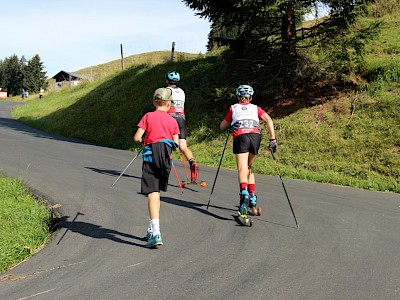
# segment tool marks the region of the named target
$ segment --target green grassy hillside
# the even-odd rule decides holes
[[[400,102],[400,43],[396,33],[400,19],[397,15],[385,15],[381,36],[368,46],[365,59],[366,65],[362,88],[357,90],[338,90],[334,88],[326,89],[326,83],[319,89],[317,85],[312,92],[293,93],[288,97],[260,92],[261,82],[254,82],[255,91],[254,102],[268,111],[274,120],[279,147],[277,156],[283,177],[295,178],[386,191],[400,192],[400,119],[398,109]],[[120,62],[116,61],[98,67],[99,73],[97,81],[48,95],[41,100],[35,99],[15,110],[13,114],[16,118],[33,126],[58,134],[88,141],[109,147],[125,149],[138,149],[141,145],[134,145],[133,136],[138,122],[143,114],[153,109],[151,99],[154,90],[164,85],[164,75],[169,70],[176,70],[182,74],[181,87],[185,90],[187,97],[188,144],[201,164],[217,166],[222,152],[227,133],[219,131],[218,126],[226,111],[227,107],[235,102],[234,93],[235,87],[246,80],[246,63],[226,65],[218,52],[206,55],[181,56],[176,62],[150,59],[150,52],[142,60],[137,55],[128,69],[114,72]],[[254,172],[273,175],[278,174],[267,148],[268,134],[263,142],[259,157],[254,166]],[[223,167],[236,168],[230,142],[223,163]]]
[[[124,69],[137,65],[152,65],[161,64],[170,61],[171,57],[171,51],[156,51],[154,52],[145,53],[134,55],[128,56],[123,59],[123,63]],[[91,77],[97,80],[113,74],[121,70],[122,70],[122,60],[118,59],[110,62],[98,65],[88,68],[81,69],[75,72],[79,74]],[[182,60],[189,60],[198,57],[199,55],[189,53],[179,52],[174,52],[174,59],[179,61]]]

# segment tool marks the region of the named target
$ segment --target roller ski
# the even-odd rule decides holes
[[[194,182],[182,181],[182,187],[185,187],[187,185],[199,185],[204,188],[205,186],[206,188],[207,183],[204,181],[198,182]]]
[[[194,159],[190,159],[192,160],[189,160],[190,170],[190,174],[191,180],[190,178],[191,183],[196,184],[198,181],[198,166],[195,160]]]
[[[257,196],[254,194],[253,194],[249,196],[250,212],[253,216],[261,216],[262,212],[261,206],[257,208]]]
[[[208,184],[204,181],[198,181],[198,166],[194,159],[192,159],[189,161],[190,169],[190,173],[191,171],[190,178],[191,176],[190,182],[188,181],[182,181],[182,186],[184,187],[187,185],[199,185],[204,188]]]
[[[238,216],[240,220],[244,226],[252,226],[253,224],[253,220],[252,216],[261,216],[262,211],[261,208],[257,208],[256,205],[256,199],[257,199],[256,195],[252,195],[250,196],[247,190],[248,189],[245,189],[241,191],[240,196],[240,204],[238,214]]]

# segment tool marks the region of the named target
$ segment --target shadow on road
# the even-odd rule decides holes
[[[81,144],[93,145],[92,143],[85,141],[72,138],[65,137],[50,133],[41,130],[36,128],[31,127],[26,124],[16,120],[11,117],[0,117],[0,127],[10,128],[16,131],[35,137],[54,140],[62,141]]]
[[[77,215],[84,215],[78,212],[74,219],[68,220],[70,216],[64,216],[59,219],[59,229],[65,228],[64,232],[57,243],[58,246],[68,231],[75,232],[92,238],[101,239],[108,239],[119,243],[131,245],[145,248],[145,244],[140,244],[130,241],[123,239],[124,238],[136,240],[140,241],[145,242],[145,237],[138,237],[133,235],[102,227],[101,225],[98,225],[80,221],[76,221]]]
[[[122,171],[118,171],[109,169],[104,169],[92,167],[85,167],[85,168],[95,172],[101,174],[116,176],[120,176],[121,172]],[[120,177],[134,178],[140,180],[142,179],[142,177],[131,175],[125,173]],[[184,186],[186,187],[181,187],[188,190],[192,192],[198,192],[197,190]],[[169,182],[168,186],[174,187],[176,188],[180,188],[179,185],[175,184],[170,184]]]
[[[161,201],[175,205],[193,209],[199,212],[218,219],[222,220],[233,221],[231,218],[226,218],[215,214],[202,207],[206,207],[206,205],[201,203],[197,203],[166,197],[161,197]],[[209,206],[212,207],[224,210],[232,210],[224,207],[213,206]]]
[[[91,167],[85,167],[85,168],[93,171],[100,174],[103,174],[115,176],[119,176],[121,173],[121,171],[112,170],[108,169],[103,169]],[[124,177],[135,178],[141,180],[141,177],[137,176],[129,175],[125,173],[120,177]]]
[[[288,228],[297,229],[299,229],[295,226],[282,224],[280,223],[270,221],[261,219],[257,219],[257,222],[263,222],[271,224],[280,226]]]

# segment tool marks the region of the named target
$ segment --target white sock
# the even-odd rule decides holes
[[[153,236],[159,234],[160,234],[160,230],[159,219],[152,219],[151,221],[151,225],[153,233]]]
[[[149,223],[147,231],[150,232],[152,232],[152,227],[151,220],[149,220]]]

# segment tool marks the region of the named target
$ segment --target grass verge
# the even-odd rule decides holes
[[[4,272],[24,260],[36,253],[49,239],[51,235],[48,224],[51,218],[51,212],[43,201],[34,198],[20,180],[10,179],[0,173],[0,272]]]

